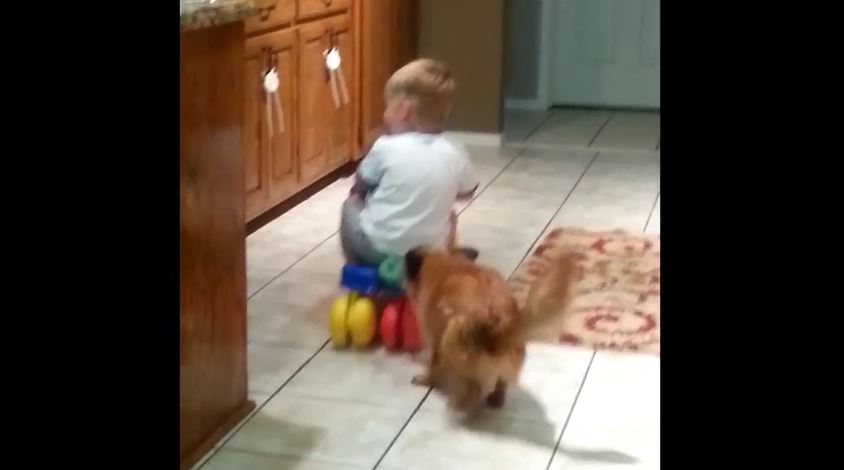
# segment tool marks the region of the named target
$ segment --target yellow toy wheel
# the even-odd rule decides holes
[[[352,293],[337,298],[332,304],[329,316],[329,328],[331,336],[331,340],[335,347],[346,347],[349,343],[348,316],[350,307],[357,299],[356,294]]]
[[[348,313],[347,320],[348,331],[351,335],[351,341],[353,345],[358,348],[363,348],[369,346],[372,342],[375,336],[376,328],[376,308],[374,303],[371,299],[363,297],[354,301]]]

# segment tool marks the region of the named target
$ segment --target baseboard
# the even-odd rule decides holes
[[[447,131],[444,135],[448,138],[464,145],[491,146],[499,147],[502,143],[502,135],[498,133],[462,132],[464,131]]]
[[[545,103],[538,99],[505,99],[505,109],[512,110],[535,110],[539,111],[548,109]]]

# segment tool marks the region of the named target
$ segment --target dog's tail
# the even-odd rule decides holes
[[[522,315],[523,320],[522,335],[526,339],[531,338],[554,322],[562,320],[573,295],[579,269],[574,255],[567,252],[553,259],[545,271],[541,273],[531,286],[527,296]]]

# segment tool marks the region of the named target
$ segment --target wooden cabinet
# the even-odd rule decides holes
[[[348,9],[350,6],[351,0],[298,0],[298,19],[302,20],[312,17],[330,14],[342,11]],[[370,2],[374,0],[364,0]]]
[[[258,14],[250,18],[245,21],[246,32],[249,33],[276,28],[291,23],[295,15],[296,0],[257,0],[256,3],[259,7]]]
[[[417,52],[418,24],[418,0],[392,0],[395,4],[395,8],[392,10],[393,16],[392,42],[396,45],[395,54],[395,64],[397,68],[407,63],[416,58]]]
[[[300,182],[305,185],[309,184],[330,171],[349,161],[352,151],[353,132],[352,125],[352,112],[356,81],[350,71],[354,71],[354,43],[351,36],[349,15],[343,15],[300,26],[300,69],[299,73],[300,95],[299,110],[300,130],[299,153],[301,165]],[[325,51],[333,46],[337,47],[341,56],[341,66],[338,72],[343,74],[350,101],[344,102],[340,93],[336,103],[333,97],[330,74],[325,65]]]
[[[188,469],[250,411],[254,404],[248,401],[247,386],[245,228],[244,223],[244,163],[241,156],[242,102],[244,50],[243,23],[238,22],[180,33],[180,166],[179,298],[180,468]]]
[[[417,8],[415,0],[380,0],[376,2],[367,1],[361,2],[361,26],[360,31],[361,39],[360,70],[361,86],[361,132],[364,145],[372,142],[377,137],[381,127],[384,108],[384,87],[391,74],[403,65],[415,58],[416,44],[416,14]]]
[[[296,40],[297,30],[283,30],[248,39],[246,43],[246,53],[244,99],[244,125],[243,148],[246,170],[246,216],[249,220],[295,193],[298,188],[298,168],[295,147],[296,122],[295,115],[297,92],[296,68],[297,54]],[[267,70],[275,68],[279,78],[277,96],[267,94],[263,88],[263,78]]]
[[[384,40],[384,32],[392,30],[392,16],[395,0],[387,0],[377,5],[372,2],[362,2],[361,21],[361,116],[362,136],[363,142],[372,142],[376,138],[382,123],[382,116],[385,108],[384,97],[384,86],[389,77],[393,72],[393,42]]]
[[[243,148],[246,170],[246,221],[252,220],[351,160],[363,145],[371,143],[380,127],[384,108],[383,89],[387,79],[398,67],[412,59],[415,53],[416,19],[416,0],[260,0],[261,13],[247,22],[244,98],[244,125]],[[335,45],[341,54],[341,71],[350,99],[335,102],[324,52]],[[274,102],[268,102],[262,87],[263,74],[273,64],[278,68],[280,81],[279,95],[284,113],[284,130],[279,128]]]
[[[308,182],[325,172],[329,164],[329,138],[331,126],[328,79],[323,53],[328,46],[328,32],[324,25],[317,23],[299,28],[300,35],[299,70],[298,78],[300,87],[298,114],[300,126],[299,141],[299,158],[301,163],[300,178]]]
[[[336,73],[341,74],[348,90],[349,100],[345,101],[341,97],[336,104],[332,98],[331,105],[332,127],[330,131],[331,139],[331,146],[329,150],[329,165],[334,168],[341,166],[351,159],[353,150],[354,131],[352,127],[353,121],[353,104],[358,82],[354,74],[355,69],[354,58],[354,41],[352,36],[351,23],[348,16],[343,16],[326,21],[325,25],[328,29],[331,45],[338,48],[341,58],[341,68]]]

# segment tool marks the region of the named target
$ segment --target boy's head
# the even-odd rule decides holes
[[[386,83],[385,90],[386,109],[383,116],[384,123],[391,134],[413,131],[432,132],[441,132],[451,110],[456,84],[449,71],[443,63],[430,59],[421,58],[408,63],[395,72]]]

